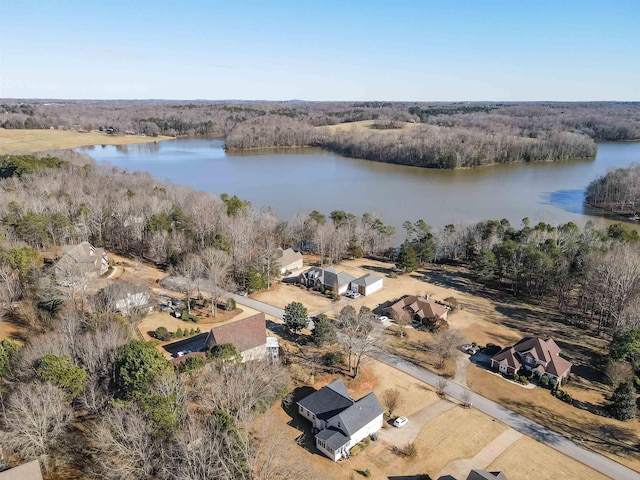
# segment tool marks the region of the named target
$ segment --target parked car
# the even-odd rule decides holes
[[[169,310],[170,309],[168,305],[164,304],[160,304],[159,307],[159,311],[161,312],[165,312]]]
[[[394,420],[393,425],[395,427],[400,428],[407,424],[408,423],[408,419],[405,417],[399,417]]]
[[[245,291],[237,291],[236,294],[237,295],[245,297],[249,294]]]
[[[345,295],[350,298],[354,299],[357,298],[358,298],[362,295],[358,292],[348,291]]]
[[[477,347],[471,347],[465,351],[467,352],[467,353],[471,355],[475,355],[480,350],[479,347],[475,346]]]
[[[176,353],[176,357],[180,357],[184,356],[186,352],[182,350],[177,352]]]
[[[382,315],[378,317],[378,319],[380,322],[384,322],[389,320],[389,317],[384,315]]]
[[[461,349],[466,352],[468,349],[472,347],[472,344],[465,344],[461,346]]]

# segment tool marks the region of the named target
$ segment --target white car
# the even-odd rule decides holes
[[[181,357],[185,355],[186,352],[184,351],[178,351],[176,354],[177,357]]]
[[[405,417],[399,417],[395,419],[393,423],[393,426],[398,428],[402,427],[408,423],[408,419]]]
[[[381,315],[383,316],[379,316],[378,319],[380,322],[384,322],[389,320],[389,317],[387,316]]]
[[[358,292],[349,291],[351,292],[347,292],[346,296],[353,299],[358,298],[362,295]]]

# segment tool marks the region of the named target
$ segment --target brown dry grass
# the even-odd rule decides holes
[[[503,471],[507,477],[522,480],[584,479],[593,480],[604,480],[609,478],[585,465],[570,458],[565,455],[538,442],[528,437],[522,437],[501,454],[486,470],[493,471]]]
[[[475,366],[470,366],[467,379],[470,388],[484,396],[499,403],[520,414],[552,429],[576,441],[633,469],[640,471],[640,459],[638,448],[640,437],[640,419],[634,419],[628,422],[622,422],[593,414],[565,403],[551,396],[550,391],[538,387],[530,390],[521,388]],[[565,389],[575,398],[582,399],[584,387],[569,385]]]
[[[0,128],[0,154],[13,153],[32,153],[46,150],[69,149],[93,145],[123,145],[153,142],[172,139],[172,137],[161,136],[155,137],[143,137],[132,135],[111,135],[94,131],[87,133],[80,133],[75,131],[45,130],[6,129]]]
[[[453,460],[471,458],[481,451],[486,445],[507,430],[507,426],[490,418],[474,409],[455,408],[446,412],[427,424],[421,432],[415,442],[418,448],[419,459],[414,462],[419,463],[421,471],[425,471],[433,476],[439,472]]]
[[[273,286],[269,289],[250,295],[253,299],[270,304],[279,308],[284,308],[287,304],[295,301],[300,302],[307,307],[309,313],[331,305],[333,301],[318,292],[312,291],[308,291],[303,287],[296,285],[279,283]]]

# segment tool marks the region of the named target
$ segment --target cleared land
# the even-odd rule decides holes
[[[69,149],[94,145],[125,145],[154,142],[173,139],[173,137],[160,136],[156,137],[144,137],[133,135],[110,135],[105,133],[93,131],[88,133],[82,133],[66,130],[42,130],[8,129],[0,128],[0,154],[17,153],[31,153],[48,150]]]
[[[359,133],[366,132],[383,134],[387,133],[396,132],[400,130],[413,128],[421,124],[409,122],[396,122],[401,128],[380,129],[371,127],[377,122],[374,120],[365,120],[363,121],[349,122],[326,126],[316,127],[318,130],[330,133],[343,132],[355,132]]]

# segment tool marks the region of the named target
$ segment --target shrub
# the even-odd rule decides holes
[[[329,296],[331,295],[331,291],[327,289],[325,291],[324,289],[324,294],[325,296]]]
[[[180,370],[183,372],[188,372],[196,370],[204,366],[205,362],[203,358],[199,356],[189,356],[180,366]]]
[[[557,388],[558,388],[558,383],[557,379],[553,378],[551,378],[549,384],[551,389],[554,390]]]
[[[370,469],[366,469],[363,473],[363,476],[366,477],[370,477],[371,475]]]
[[[324,365],[331,367],[344,362],[344,356],[342,352],[338,351],[329,352],[322,356]]]
[[[196,334],[200,334],[201,332],[201,331],[200,327],[197,327],[195,331]]]
[[[157,328],[154,332],[154,336],[158,339],[164,341],[169,340],[172,336],[170,332],[168,331],[166,327],[162,326]]]
[[[393,271],[389,273],[388,273],[387,277],[390,278],[394,278],[392,279],[398,278],[398,276],[397,272]]]
[[[235,310],[237,306],[236,303],[235,299],[231,298],[228,298],[225,305],[225,310],[227,311],[231,311]]]
[[[416,443],[410,442],[412,443],[408,443],[403,449],[402,452],[404,456],[409,457],[413,457],[418,454],[417,453],[417,448],[415,444]]]

